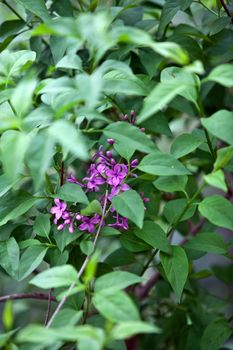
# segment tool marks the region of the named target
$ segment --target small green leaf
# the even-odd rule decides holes
[[[90,202],[87,207],[81,210],[81,215],[88,216],[90,216],[96,213],[100,215],[102,215],[102,207],[99,201],[98,200],[94,200]]]
[[[54,198],[58,198],[62,200],[75,203],[79,203],[88,204],[88,199],[86,195],[82,189],[78,184],[70,183],[66,183],[58,189],[58,193],[53,196]]]
[[[107,319],[113,322],[132,321],[139,321],[139,314],[137,309],[135,305],[130,298],[125,292],[119,290],[114,292],[114,294],[110,294],[106,296],[106,294],[99,293],[95,293],[93,301],[94,305],[99,312]]]
[[[129,219],[134,223],[140,228],[142,228],[144,216],[144,206],[143,202],[141,198],[137,192],[133,190],[128,190],[112,198],[112,203],[115,210],[121,215]]]
[[[49,19],[50,19],[50,17],[44,1],[45,0],[35,0],[37,1],[31,0],[16,0],[16,3],[20,4],[28,10],[37,16],[45,21]]]
[[[162,176],[166,176],[183,175],[190,174],[188,170],[177,160],[171,155],[167,154],[163,154],[159,152],[155,152],[153,153],[148,155],[144,157],[138,166],[138,169],[144,172],[154,175]]]
[[[69,265],[62,265],[64,266],[60,266],[54,267],[40,273],[33,278],[30,282],[32,284],[36,286],[44,289],[61,287],[65,286],[69,286],[73,283],[77,283],[78,281],[77,277],[77,273],[73,266]]]
[[[213,233],[205,232],[197,235],[190,240],[186,245],[188,248],[210,253],[221,254],[226,254],[227,252],[227,246],[222,237],[216,233],[212,232]]]
[[[130,321],[126,322],[121,322],[121,324],[116,325],[112,330],[110,337],[114,339],[122,339],[129,338],[137,334],[148,333],[159,333],[162,331],[156,326],[145,322],[139,321]]]
[[[216,171],[223,168],[228,165],[228,164],[231,160],[233,157],[233,146],[228,146],[230,147],[225,147],[218,150],[217,152],[217,156],[216,160],[214,164],[214,171]]]
[[[226,87],[230,87],[229,88],[233,86],[233,64],[223,64],[214,68],[210,73],[202,82],[203,83],[210,81],[213,81],[218,83]]]
[[[31,246],[26,249],[22,256],[20,260],[20,263],[18,275],[18,280],[20,281],[27,277],[28,276],[41,264],[48,249],[47,247],[41,245],[37,245],[35,246]]]
[[[151,221],[145,221],[142,229],[135,229],[134,232],[135,235],[150,245],[154,248],[157,248],[162,251],[169,254],[171,252],[171,248],[170,247],[169,242],[165,233],[161,228],[160,226],[155,223]]]
[[[202,118],[201,121],[202,125],[211,133],[215,136],[231,145],[233,144],[233,135],[232,131],[233,127],[233,112],[225,110],[220,110],[212,115],[211,117],[207,118]]]
[[[227,228],[231,230],[233,229],[233,205],[226,199],[219,195],[214,195],[206,198],[199,204],[199,210],[202,216],[206,217],[210,222],[217,226]]]
[[[76,69],[80,71],[82,71],[82,62],[80,58],[80,57],[75,54],[67,54],[69,55],[65,55],[56,65],[56,68],[74,69]]]
[[[170,151],[173,156],[178,159],[179,158],[183,157],[183,156],[192,152],[202,144],[202,140],[192,134],[183,134],[179,136],[172,142],[171,149]]]
[[[89,256],[94,250],[94,245],[92,241],[82,240],[80,244],[80,248],[83,253],[87,256]]]
[[[201,341],[201,346],[202,350],[217,350],[221,348],[231,335],[232,334],[232,330],[230,326],[226,320],[224,319],[218,319],[213,321],[206,327],[206,328],[202,336]]]
[[[224,191],[225,192],[227,192],[227,186],[225,182],[225,179],[224,174],[222,170],[219,170],[204,176],[206,183],[212,186],[220,189]]]
[[[184,211],[188,203],[187,199],[183,198],[179,198],[174,200],[168,201],[165,205],[163,213],[166,218],[170,224],[175,223],[178,219],[182,213],[184,213],[182,217],[179,221],[181,222],[190,218],[194,215],[196,209],[196,205],[193,204],[189,206],[185,212]]]
[[[34,228],[33,228],[35,233],[40,236],[49,238],[50,228],[50,215],[48,214],[42,214],[42,213],[37,216],[34,224]]]
[[[83,137],[73,124],[65,120],[60,120],[55,122],[54,122],[50,128],[49,127],[48,131],[51,137],[63,147],[66,151],[70,152],[78,158],[83,160],[87,160],[88,158],[87,146]]]
[[[172,246],[172,255],[168,255],[161,252],[160,255],[162,265],[166,276],[168,280],[176,294],[179,301],[180,301],[183,290],[188,276],[189,269],[189,265],[187,257],[185,252],[184,249],[178,246]]]
[[[116,271],[105,274],[97,279],[95,283],[95,292],[100,292],[103,294],[110,294],[114,292],[125,288],[131,285],[142,282],[143,278],[134,274],[130,273],[126,271]]]
[[[188,180],[188,177],[185,175],[182,175],[178,176],[162,176],[155,180],[153,183],[154,186],[161,191],[169,192],[184,191],[185,188]]]

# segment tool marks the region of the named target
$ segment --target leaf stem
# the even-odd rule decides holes
[[[30,299],[45,300],[49,300],[49,299],[54,302],[57,302],[56,298],[48,294],[35,292],[33,293],[23,293],[7,295],[0,297],[0,303],[4,302],[8,300],[13,300]]]

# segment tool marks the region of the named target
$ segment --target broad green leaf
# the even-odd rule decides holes
[[[187,89],[187,84],[183,84],[169,81],[170,82],[164,82],[158,83],[154,89],[151,92],[145,99],[143,107],[139,114],[138,123],[141,123],[146,120],[151,116],[155,114],[161,110],[162,108],[166,107],[168,103],[172,101],[176,96]]]
[[[135,229],[134,232],[135,235],[150,245],[154,248],[157,248],[162,251],[169,254],[171,251],[170,245],[166,235],[159,225],[151,221],[145,221],[142,229]]]
[[[125,288],[131,285],[142,282],[143,278],[134,274],[130,273],[126,271],[116,271],[109,273],[102,276],[97,279],[95,283],[95,292],[97,293],[106,294],[110,294],[114,293],[114,292]]]
[[[133,254],[127,250],[123,248],[118,248],[107,256],[107,257],[104,261],[104,262],[112,267],[115,267],[129,265],[136,261]]]
[[[225,179],[224,174],[222,170],[219,170],[204,176],[205,182],[210,185],[214,187],[218,188],[224,191],[225,192],[227,192],[227,186],[225,182]]]
[[[190,218],[194,215],[196,209],[196,205],[193,204],[189,206],[187,210],[184,213],[184,210],[186,207],[188,203],[187,199],[183,198],[179,198],[174,200],[168,201],[165,205],[163,213],[166,218],[170,224],[175,223],[178,219],[183,212],[183,215],[181,219],[180,217],[180,222],[184,221]]]
[[[127,235],[121,235],[120,238],[121,243],[123,247],[131,252],[137,253],[135,252],[141,252],[151,250],[151,245],[149,245],[140,239],[134,234],[128,230]]]
[[[139,314],[137,309],[135,305],[130,298],[125,292],[119,290],[114,292],[114,294],[110,294],[106,296],[106,294],[99,293],[95,293],[93,301],[94,305],[99,312],[107,319],[113,322],[134,321],[139,321]]]
[[[30,143],[26,153],[26,162],[28,166],[35,185],[36,191],[40,188],[43,183],[45,179],[45,175],[51,163],[54,152],[54,145],[55,141],[46,133],[40,133],[33,136]]]
[[[55,198],[59,198],[65,201],[76,203],[79,203],[88,204],[88,199],[86,195],[82,189],[78,184],[71,183],[67,183],[65,184],[59,188],[57,194],[54,195]]]
[[[172,133],[169,126],[168,119],[162,112],[158,112],[157,114],[153,116],[146,120],[147,121],[142,122],[141,126],[153,133],[163,134],[169,136],[169,137],[172,136]]]
[[[233,64],[223,64],[214,68],[210,73],[202,82],[203,83],[210,81],[213,81],[218,83],[226,87],[230,87],[229,88],[233,86]]]
[[[96,200],[91,201],[86,208],[85,208],[81,210],[81,215],[88,216],[92,215],[96,213],[100,215],[102,215],[102,207],[99,201],[95,199]]]
[[[161,191],[169,192],[184,191],[185,188],[188,180],[188,177],[185,175],[182,175],[178,176],[162,176],[155,180],[153,183],[154,186]]]
[[[201,346],[202,350],[217,350],[221,348],[231,335],[232,334],[232,330],[228,322],[224,319],[216,319],[210,323],[204,331],[204,332],[201,339]]]
[[[110,336],[114,339],[123,339],[132,337],[133,335],[145,333],[159,333],[162,331],[156,326],[145,322],[139,321],[130,321],[126,322],[121,322],[121,324],[116,325],[112,330]]]
[[[161,262],[166,276],[168,280],[176,294],[179,301],[180,301],[181,297],[185,284],[187,280],[189,269],[189,265],[187,257],[185,252],[183,248],[179,246],[172,246],[172,255],[168,255],[161,252],[160,255]]]
[[[70,152],[78,158],[83,160],[87,160],[88,156],[87,147],[84,139],[80,132],[76,129],[74,125],[67,121],[63,120],[59,120],[59,121],[54,122],[50,128],[48,130],[50,136],[63,147],[64,147],[64,150]]]
[[[168,23],[172,20],[176,13],[180,10],[185,10],[191,5],[192,1],[193,0],[166,0],[165,4],[163,8],[159,24],[158,33],[159,37],[162,36],[163,33]]]
[[[225,110],[220,110],[212,115],[211,117],[207,118],[202,118],[201,121],[202,125],[211,133],[215,136],[231,145],[233,144],[233,135],[232,131],[233,127],[233,112]]]
[[[200,251],[211,253],[222,254],[226,254],[227,252],[227,246],[222,237],[218,234],[213,232],[209,233],[210,232],[205,232],[197,235],[190,240],[186,245],[186,247]]]
[[[183,175],[190,174],[188,170],[177,160],[171,155],[167,154],[163,154],[159,152],[155,152],[153,153],[148,155],[144,157],[138,166],[138,169],[146,173],[154,175],[162,176],[166,176]]]
[[[33,205],[41,199],[32,196],[28,193],[23,191],[19,191],[13,194],[9,193],[4,196],[0,199],[0,226],[6,224],[9,220],[13,220],[27,212]]]
[[[23,163],[26,151],[28,146],[29,140],[28,135],[22,132],[17,131],[13,130],[9,130],[4,133],[1,138],[0,145],[0,155],[4,170],[5,175],[6,175],[10,182],[14,182],[18,178],[20,174],[23,170],[24,165]]]
[[[128,190],[112,198],[112,204],[115,210],[121,215],[128,218],[140,228],[142,228],[144,216],[144,211],[145,211],[143,202],[141,198],[137,192],[133,190]]]
[[[39,245],[35,246],[32,246],[26,249],[21,258],[20,261],[18,276],[18,280],[20,281],[27,277],[30,274],[41,264],[48,249],[47,247]]]
[[[18,244],[15,239],[16,238],[12,237],[7,241],[0,242],[0,265],[11,277],[16,278],[17,278],[17,273],[19,266],[20,252]]]
[[[122,72],[116,70],[112,71],[111,71],[104,75],[103,80],[104,80],[104,84],[103,91],[107,94],[112,94],[121,93],[119,94],[146,96],[149,92],[149,90],[147,86],[136,75],[130,74],[126,74]]]
[[[182,134],[175,139],[172,144],[171,147],[170,153],[176,158],[180,158],[187,154],[191,153],[192,152],[202,144],[202,140],[199,139],[199,138],[192,134]]]
[[[209,220],[209,221],[217,226],[227,228],[231,230],[233,229],[233,205],[226,199],[219,195],[215,195],[205,198],[199,205],[199,210],[202,216],[203,216]]]
[[[36,234],[36,235],[49,238],[50,228],[50,215],[48,214],[44,214],[40,213],[36,218],[33,229]]]
[[[50,17],[44,1],[45,0],[35,0],[37,1],[31,0],[16,0],[16,3],[20,4],[28,10],[40,18],[45,21],[49,19],[50,19]]]
[[[82,240],[80,244],[80,248],[83,253],[88,256],[93,252],[95,247],[94,246],[94,245],[92,241]]]
[[[61,287],[65,286],[69,286],[73,283],[77,283],[78,281],[77,276],[77,272],[73,266],[69,265],[62,265],[64,266],[59,266],[51,268],[40,273],[33,278],[30,282],[32,284],[36,286],[44,289]]]
[[[109,138],[113,138],[116,142],[117,145],[121,145],[122,147],[126,149],[128,148],[132,149],[133,154],[135,150],[136,150],[143,152],[148,153],[149,153],[156,149],[155,145],[152,141],[147,135],[140,131],[140,129],[126,122],[117,122],[109,125],[104,129],[104,134]]]
[[[12,52],[5,50],[0,55],[0,77],[2,76],[6,78],[6,83],[8,83],[11,78],[17,77],[24,66],[24,65],[29,63],[30,62],[34,62],[36,58],[36,54],[34,51],[26,50],[22,50],[14,52]]]

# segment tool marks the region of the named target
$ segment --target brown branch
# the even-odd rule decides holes
[[[12,300],[29,299],[45,300],[49,300],[49,297],[52,302],[57,302],[56,298],[52,296],[50,298],[49,294],[37,292],[33,292],[35,293],[23,293],[7,295],[0,297],[0,303],[4,302],[8,300]]]
[[[221,3],[223,8],[224,8],[225,11],[227,15],[231,20],[231,24],[233,24],[233,15],[232,14],[225,3],[225,1],[224,0],[220,0]]]
[[[51,301],[53,290],[53,288],[51,288],[49,292],[48,298],[48,302],[46,315],[44,325],[46,326],[49,320],[50,316],[51,307],[51,303],[52,299]]]
[[[61,162],[60,177],[60,185],[61,187],[64,183],[64,177],[65,173],[64,166],[64,161]]]

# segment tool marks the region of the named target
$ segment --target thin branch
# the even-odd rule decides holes
[[[220,0],[221,3],[223,8],[224,8],[225,11],[227,15],[231,20],[231,24],[233,24],[233,15],[232,14],[225,3],[225,1],[224,0]]]
[[[48,294],[37,292],[33,292],[35,293],[21,293],[17,294],[7,295],[0,297],[0,303],[4,302],[8,300],[13,300],[30,299],[45,300],[49,300],[49,299],[54,302],[57,302],[56,298],[52,296],[50,298],[50,295]]]
[[[64,161],[61,162],[60,177],[60,185],[61,187],[64,183],[64,177],[65,173],[64,166]]]
[[[46,326],[49,320],[51,308],[51,301],[53,290],[53,288],[51,288],[49,292],[49,296],[48,301],[47,309],[44,325]]]
[[[62,299],[56,308],[53,314],[48,322],[46,326],[46,328],[49,328],[51,325],[54,319],[60,311],[63,306],[65,303],[70,293],[73,289],[75,287],[76,283],[72,283],[69,288],[67,292]],[[105,215],[107,203],[108,195],[108,190],[106,190],[105,197],[105,199],[103,207],[101,219],[95,236],[93,244],[95,248],[101,229],[102,225]],[[85,269],[87,265],[91,255],[87,255],[77,275],[77,280],[79,280]]]

